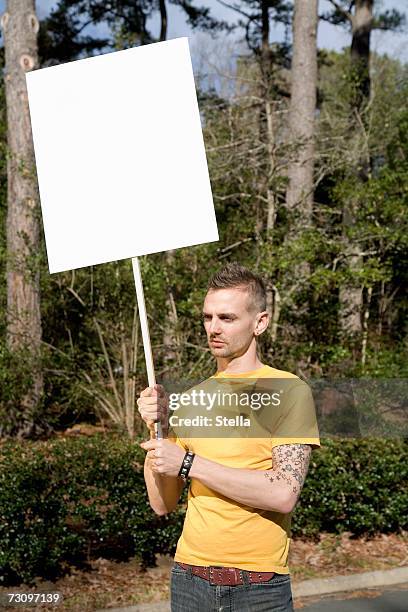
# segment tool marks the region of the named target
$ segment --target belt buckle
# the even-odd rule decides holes
[[[214,574],[213,576],[214,570],[221,569],[223,569],[223,566],[209,566],[209,583],[216,586],[220,585],[220,581],[217,582],[217,581],[216,577],[214,582]],[[222,578],[221,581],[222,583]]]

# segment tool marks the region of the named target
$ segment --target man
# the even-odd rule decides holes
[[[190,427],[188,434],[172,433],[172,439],[154,440],[153,421],[159,417],[167,427],[169,402],[161,386],[145,389],[138,400],[139,412],[149,427],[152,439],[140,445],[147,451],[145,466],[145,479],[151,506],[158,515],[165,515],[176,508],[186,477],[191,478],[188,497],[188,506],[182,534],[178,542],[171,574],[171,608],[173,612],[184,612],[221,610],[238,612],[293,611],[289,570],[287,564],[290,536],[290,517],[299,497],[306,475],[312,448],[320,445],[313,402],[309,387],[295,375],[264,365],[257,356],[257,338],[267,329],[269,318],[266,308],[266,292],[261,278],[235,262],[227,265],[211,279],[203,308],[203,319],[210,349],[217,362],[217,372],[211,379],[212,385],[245,380],[250,384],[265,379],[276,383],[285,399],[279,411],[271,405],[263,410],[268,419],[264,437],[254,437],[247,433],[243,436],[222,438],[215,436],[196,435],[194,427]],[[259,425],[260,418],[251,422]]]

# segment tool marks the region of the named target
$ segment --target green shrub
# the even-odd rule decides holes
[[[0,437],[10,435],[14,435],[19,429],[23,430],[26,423],[31,421],[41,423],[41,405],[35,410],[28,412],[27,407],[24,408],[24,398],[31,389],[33,382],[33,369],[34,365],[28,357],[29,351],[23,348],[14,351],[10,351],[0,338]]]
[[[174,554],[184,519],[184,505],[180,504],[176,511],[165,517],[158,517],[149,507],[143,475],[144,451],[124,437],[99,435],[86,438],[58,438],[49,442],[6,441],[0,447],[0,583],[11,584],[22,580],[29,583],[37,576],[53,579],[63,572],[68,564],[84,564],[96,555],[122,559],[137,556],[146,564],[154,564],[155,553]],[[407,442],[395,440],[337,440],[324,442],[321,449],[313,453],[309,474],[293,518],[292,535],[313,537],[322,531],[340,533],[348,530],[358,535],[378,532],[396,532],[407,528]],[[186,488],[182,500],[186,499]]]
[[[312,454],[310,469],[292,523],[292,535],[314,536],[321,532],[339,533],[349,531],[356,535],[392,532],[397,532],[408,528],[408,516],[406,510],[408,506],[408,441],[393,439],[366,439],[362,440],[326,440],[320,449]]]
[[[124,438],[98,435],[89,438],[61,438],[52,442],[22,443],[7,441],[0,449],[0,581],[7,583],[22,580],[29,582],[37,576],[53,578],[60,574],[67,563],[82,564],[94,556],[112,556],[121,560],[136,555],[146,564],[154,563],[154,553],[174,553],[184,514],[181,508],[167,517],[158,517],[149,507],[143,475],[144,450]]]

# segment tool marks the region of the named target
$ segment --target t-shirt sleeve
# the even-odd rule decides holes
[[[315,448],[320,446],[319,434],[314,401],[310,387],[300,379],[295,382],[282,394],[279,418],[274,429],[271,433],[272,437],[272,447],[287,444],[309,444]]]

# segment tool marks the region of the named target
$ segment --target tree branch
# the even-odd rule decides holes
[[[329,0],[330,3],[334,6],[337,11],[345,17],[352,23],[353,21],[353,15],[336,1],[337,0]]]
[[[253,19],[253,17],[238,7],[234,5],[231,5],[226,2],[223,0],[217,0],[220,4],[240,14],[248,19]]]

